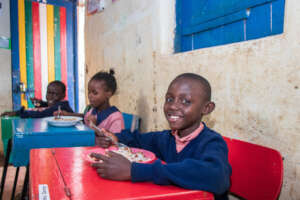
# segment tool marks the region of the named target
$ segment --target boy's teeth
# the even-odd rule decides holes
[[[180,117],[178,116],[170,116],[171,119],[178,119]]]

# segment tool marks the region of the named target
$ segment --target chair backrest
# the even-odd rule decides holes
[[[230,193],[238,196],[248,200],[273,200],[277,199],[280,193],[282,185],[283,177],[283,162],[282,157],[279,152],[273,149],[258,145],[230,138],[224,137],[229,149],[229,161],[232,167],[232,171]]]
[[[132,132],[136,130],[139,130],[140,127],[140,123],[141,119],[139,116],[127,113],[122,112],[124,113],[122,113],[124,121],[125,129],[129,129]]]

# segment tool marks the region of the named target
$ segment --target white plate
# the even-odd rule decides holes
[[[69,116],[61,116],[60,119],[56,119],[55,117],[51,117],[47,118],[47,120],[49,124],[49,125],[61,127],[68,127],[76,125],[78,122],[82,120],[82,118],[81,117]]]

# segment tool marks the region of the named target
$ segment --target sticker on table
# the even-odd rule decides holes
[[[48,186],[47,184],[39,184],[39,200],[50,200],[50,196]]]

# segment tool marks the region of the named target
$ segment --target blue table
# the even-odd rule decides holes
[[[82,123],[78,123],[76,126],[66,127],[56,127],[48,125],[46,118],[41,118],[35,119],[29,118],[27,119],[13,119],[12,122],[12,149],[11,153],[12,157],[11,163],[16,167],[23,166],[27,166],[29,162],[29,158],[30,150],[36,148],[68,147],[93,146],[95,145],[95,135],[93,130],[86,126]]]

